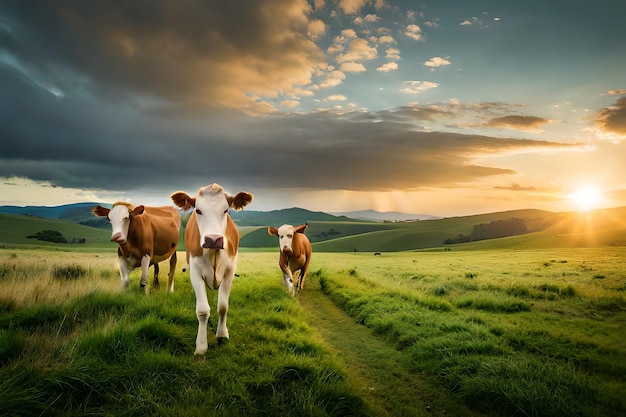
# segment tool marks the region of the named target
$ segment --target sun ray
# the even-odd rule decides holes
[[[587,211],[601,207],[605,199],[599,188],[593,185],[584,185],[571,193],[568,197],[574,205],[578,211]]]

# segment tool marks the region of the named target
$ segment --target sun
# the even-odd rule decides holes
[[[586,185],[579,188],[569,195],[569,198],[579,211],[586,211],[594,209],[599,207],[603,203],[604,199],[602,192],[595,186],[591,185]]]

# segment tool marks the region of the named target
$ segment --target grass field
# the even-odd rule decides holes
[[[214,338],[206,356],[193,357],[196,327],[193,292],[186,273],[177,272],[175,294],[167,294],[164,286],[143,292],[138,289],[138,271],[133,272],[129,289],[120,290],[114,251],[86,253],[15,249],[0,249],[0,415],[83,415],[364,416],[618,416],[626,414],[626,272],[624,247],[544,250],[466,250],[366,254],[315,253],[305,291],[295,300],[282,288],[276,253],[247,251],[240,254],[239,269],[232,291],[229,316],[230,344],[218,347]],[[212,315],[215,321],[215,296],[213,292]]]

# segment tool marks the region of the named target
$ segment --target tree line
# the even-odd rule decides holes
[[[36,232],[35,234],[27,236],[28,239],[34,239],[56,243],[68,243],[67,239],[63,236],[61,232],[54,230],[43,230],[45,231]],[[78,243],[82,244],[87,242],[85,238],[73,238],[71,243]]]
[[[487,223],[478,224],[473,226],[472,232],[468,235],[459,234],[459,236],[455,238],[449,238],[444,240],[443,244],[452,244],[483,240],[523,234],[528,232],[528,228],[524,219],[515,217],[504,220],[498,220]]]

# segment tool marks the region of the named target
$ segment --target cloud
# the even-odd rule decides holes
[[[536,131],[538,129],[543,125],[550,122],[550,120],[541,117],[520,115],[506,115],[508,116],[497,117],[491,119],[484,125],[490,127],[501,127],[513,129]]]
[[[192,190],[213,181],[238,189],[281,188],[369,190],[408,189],[466,182],[496,175],[509,175],[515,172],[507,167],[485,166],[476,162],[481,156],[555,149],[572,149],[572,145],[547,142],[454,133],[418,131],[412,109],[373,113],[361,111],[341,112],[324,111],[252,117],[233,110],[210,108],[204,103],[192,103],[185,109],[165,103],[148,111],[131,103],[96,103],[94,98],[78,100],[73,98],[58,99],[51,95],[43,95],[37,87],[19,78],[0,77],[0,89],[15,98],[10,107],[4,103],[0,113],[0,177],[25,177],[67,188],[105,190],[131,194],[134,189],[166,195],[177,189]],[[29,114],[29,124],[8,122],[21,119],[24,114]],[[432,109],[432,117],[438,117],[437,109]],[[284,175],[295,171],[299,175]]]
[[[36,70],[28,72],[31,80],[41,80],[65,96],[91,94],[113,100],[127,101],[141,95],[147,99],[175,102],[201,101],[238,109],[257,108],[262,97],[276,97],[276,90],[289,94],[295,89],[312,84],[312,74],[318,67],[326,64],[324,55],[311,38],[321,34],[321,26],[318,21],[309,22],[309,4],[295,0],[242,0],[225,6],[223,2],[192,0],[183,2],[155,1],[150,5],[150,19],[143,13],[136,13],[136,5],[131,2],[114,3],[103,0],[70,3],[60,0],[50,0],[23,7],[20,2],[10,2],[2,6],[7,24],[20,28],[14,42],[3,45],[5,52],[24,68]]]
[[[383,72],[387,72],[394,71],[398,69],[398,64],[394,62],[391,62],[384,64],[376,69],[378,70],[376,71]]]
[[[367,0],[340,0],[338,5],[340,9],[342,9],[344,13],[349,14],[354,14],[359,12],[361,8],[365,5],[366,1]]]
[[[497,186],[493,188],[501,190],[518,191],[535,191],[538,189],[537,188],[533,186],[529,186],[525,187],[520,185],[521,184],[513,183],[509,186]]]
[[[330,88],[341,84],[346,77],[343,71],[337,70],[333,70],[325,74],[326,75],[325,79],[320,82],[319,88],[323,89],[326,88]]]
[[[374,47],[370,47],[368,41],[361,38],[357,38],[350,41],[348,49],[346,53],[338,55],[336,59],[338,63],[351,62],[357,62],[365,60],[369,60],[373,59],[377,57],[377,49]]]
[[[353,62],[345,62],[340,65],[340,70],[344,72],[365,72],[366,68],[361,63]]]
[[[299,100],[291,99],[289,100],[283,100],[280,102],[280,106],[286,108],[295,108],[299,106],[300,105],[300,101]]]
[[[314,40],[318,39],[319,38],[324,35],[326,31],[326,27],[325,23],[321,20],[320,19],[316,19],[309,22],[308,29],[309,36]]]
[[[399,60],[401,51],[399,49],[395,48],[389,48],[386,50],[385,57],[389,59]]]
[[[331,95],[327,97],[326,98],[324,101],[346,101],[347,99],[348,98],[344,95],[338,94],[334,95]]]
[[[418,94],[424,91],[438,87],[438,83],[426,81],[405,81],[404,84],[406,86],[399,91],[404,94],[413,95]]]
[[[406,27],[405,34],[408,37],[418,41],[423,39],[423,33],[420,27],[416,25],[412,24]]]
[[[624,137],[626,136],[626,97],[621,97],[610,106],[600,109],[596,115],[595,120],[594,127],[602,133]]]
[[[450,61],[444,58],[438,57],[433,57],[425,62],[424,65],[428,67],[435,68],[449,65],[452,63]]]
[[[368,14],[364,17],[358,17],[353,20],[354,23],[358,25],[362,25],[368,23],[375,23],[379,21],[381,19],[375,14]]]
[[[378,38],[378,43],[382,45],[383,44],[392,44],[396,43],[395,39],[391,36],[389,35],[385,35]]]

